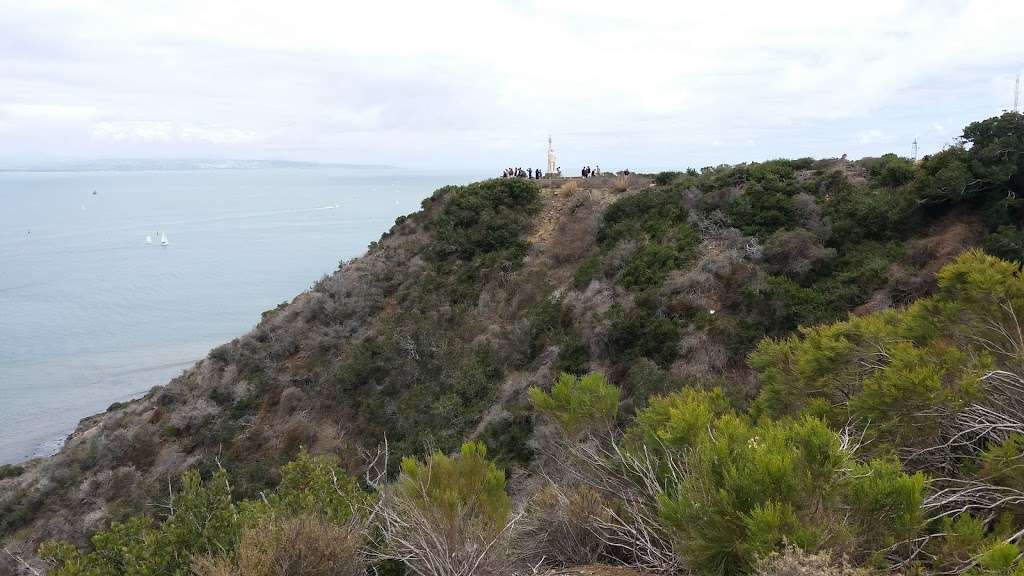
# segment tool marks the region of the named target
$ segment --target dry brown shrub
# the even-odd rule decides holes
[[[697,378],[723,373],[727,366],[729,359],[729,352],[724,342],[720,338],[712,337],[707,330],[692,326],[687,326],[682,331],[679,342],[679,358],[673,366],[673,370],[676,374],[684,377]]]
[[[836,559],[831,553],[825,552],[810,554],[792,546],[788,546],[780,553],[776,552],[765,558],[760,562],[755,572],[756,576],[865,576],[869,573],[864,570],[853,568],[843,559]]]
[[[711,224],[699,223],[706,240],[698,247],[693,264],[687,269],[671,272],[662,289],[665,298],[675,301],[673,305],[705,310],[726,308],[740,303],[745,286],[756,287],[760,282],[759,277],[763,275],[757,263],[761,255],[761,249],[755,239],[743,235],[737,229],[721,228]]]
[[[888,270],[888,280],[887,287],[893,303],[897,305],[906,305],[921,297],[926,295],[934,288],[935,282],[934,276],[925,271],[912,269],[893,263]]]
[[[804,279],[810,275],[826,262],[835,257],[836,249],[825,247],[817,235],[810,230],[803,228],[789,230],[780,230],[774,233],[765,243],[763,252],[769,271],[775,274],[784,274],[798,281]]]
[[[530,503],[523,527],[517,537],[516,547],[531,566],[541,563],[557,566],[570,566],[594,563],[607,559],[607,548],[597,524],[601,520],[607,520],[606,506],[600,494],[588,486],[582,485],[563,489],[555,485],[549,485],[539,492]]]
[[[154,464],[159,452],[160,434],[156,427],[151,425],[144,425],[138,428],[130,435],[127,453],[125,455],[126,463],[134,465],[138,469],[147,469]]]
[[[564,302],[574,323],[578,328],[588,349],[594,354],[604,346],[610,323],[606,313],[616,301],[615,290],[605,282],[600,280],[594,280],[582,292],[572,291],[567,294]]]
[[[716,188],[704,194],[701,200],[701,204],[707,209],[724,209],[736,202],[743,194],[743,188],[739,185],[726,187]]]
[[[364,576],[366,568],[360,550],[363,540],[361,532],[353,526],[338,526],[312,516],[303,516],[279,523],[264,523],[246,529],[240,542],[236,561],[222,557],[199,557],[193,563],[193,572],[201,576]]]
[[[641,243],[637,240],[632,238],[628,238],[618,242],[608,253],[601,262],[603,274],[607,277],[617,276],[625,267],[627,263],[637,250],[641,248]]]
[[[570,180],[562,184],[560,188],[560,192],[568,194],[574,194],[579,191],[579,182],[575,180]]]
[[[630,186],[631,180],[629,175],[617,175],[613,180],[611,184],[611,189],[613,192],[620,193],[624,192],[628,190]]]
[[[182,404],[170,414],[167,424],[180,434],[186,434],[198,431],[208,426],[220,412],[220,408],[206,398],[199,398]]]
[[[310,447],[317,441],[317,431],[315,425],[308,419],[301,414],[297,414],[291,418],[286,427],[281,441],[282,449],[286,454],[291,454],[295,453],[302,447]]]
[[[803,227],[812,231],[823,241],[827,240],[831,235],[831,225],[828,219],[822,215],[821,209],[814,196],[803,192],[793,196],[793,205],[800,223]]]
[[[306,402],[306,394],[300,388],[293,386],[289,386],[282,391],[279,400],[278,410],[285,415],[291,415]]]
[[[139,487],[142,483],[142,477],[134,467],[128,466],[123,466],[115,469],[102,471],[83,483],[81,491],[83,495],[109,502],[116,500],[127,500],[136,492],[140,492]]]

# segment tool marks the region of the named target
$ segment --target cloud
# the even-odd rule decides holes
[[[204,127],[187,124],[180,128],[180,139],[184,142],[189,142],[193,141],[204,142],[215,144],[233,144],[252,143],[258,139],[258,133],[254,131],[242,129],[225,127]]]
[[[174,129],[172,124],[168,122],[150,121],[133,121],[131,122],[101,122],[93,125],[92,136],[95,140],[120,142],[129,141],[140,143],[157,142],[167,142],[171,140]]]
[[[886,141],[886,136],[881,130],[875,129],[859,131],[856,136],[856,141],[860,144],[872,144]]]
[[[998,0],[942,1],[927,4],[873,0],[846,7],[807,1],[684,3],[571,0],[557,3],[494,1],[332,3],[294,0],[286,5],[266,0],[239,3],[181,0],[170,4],[112,0],[100,3],[53,0],[5,5],[0,27],[0,125],[5,130],[0,159],[21,155],[221,155],[475,167],[541,161],[548,131],[556,137],[564,167],[582,163],[644,167],[674,167],[778,156],[879,154],[887,145],[921,138],[922,152],[939,146],[966,122],[997,113],[1012,100],[1012,76],[1023,63],[1017,37],[1024,20],[1024,3]]]

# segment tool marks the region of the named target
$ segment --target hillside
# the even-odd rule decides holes
[[[842,436],[852,424],[868,448],[848,465],[878,472],[893,464],[909,487],[917,476],[967,475],[951,453],[924,458],[921,451],[945,437],[929,424],[968,405],[975,397],[952,390],[971,389],[991,370],[1013,371],[1024,358],[1020,349],[973,349],[970,339],[945,341],[904,327],[938,321],[932,307],[966,305],[950,279],[936,283],[941,268],[969,274],[978,264],[956,259],[972,247],[1011,261],[1024,258],[1024,119],[1008,113],[965,128],[967,146],[950,148],[916,163],[891,155],[867,159],[781,160],[661,174],[532,181],[501,179],[437,190],[417,213],[401,218],[361,257],[345,263],[289,302],[265,313],[255,330],[217,349],[167,385],[82,421],[59,455],[0,469],[0,532],[13,550],[29,558],[42,541],[57,539],[88,547],[90,535],[141,512],[155,516],[188,469],[207,480],[223,469],[234,500],[257,499],[282,481],[281,467],[301,454],[336,456],[341,470],[363,478],[386,438],[389,479],[397,475],[402,457],[456,452],[467,439],[483,443],[489,459],[507,471],[513,509],[519,509],[545,490],[546,479],[564,477],[567,439],[603,438],[590,423],[576,428],[556,400],[544,411],[530,387],[549,392],[560,374],[603,374],[617,394],[612,418],[600,425],[629,431],[634,442],[656,437],[669,443],[673,410],[712,415],[703,428],[790,445],[796,431],[758,427],[805,417]],[[907,372],[870,380],[849,356],[807,359],[822,348],[851,346],[825,337],[848,330],[873,335],[886,358],[870,365],[882,375],[900,357],[888,342],[914,342]],[[862,564],[884,565],[883,550],[913,532],[886,535],[890,540],[807,538],[801,527],[776,531],[806,549],[837,550]],[[740,552],[709,551],[692,543],[706,537],[685,532],[672,541],[688,565],[750,568],[751,558],[783,547],[775,536]],[[932,361],[944,369],[928,396],[902,381],[922,382]],[[638,563],[627,554],[603,549],[580,561]],[[777,522],[802,527],[811,513],[795,503]],[[992,506],[1018,528],[1022,500]],[[695,512],[681,504],[660,514],[693,522]],[[998,514],[983,517],[985,534],[995,534]],[[673,400],[683,389],[715,396]],[[867,520],[835,530],[869,532]],[[726,423],[737,414],[751,415],[743,425]],[[715,448],[690,439],[694,453]],[[1011,283],[1011,264],[995,284]],[[1003,271],[993,258],[979,266]]]

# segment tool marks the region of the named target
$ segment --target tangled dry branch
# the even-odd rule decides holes
[[[990,478],[966,479],[957,474],[961,463],[977,460],[987,447],[1004,442],[1015,434],[1024,434],[1024,377],[1008,371],[995,370],[987,373],[981,379],[983,392],[978,400],[958,410],[935,411],[922,415],[934,418],[942,424],[940,443],[905,454],[905,459],[914,465],[947,470],[950,475],[930,481],[934,491],[922,502],[928,523],[964,513],[970,513],[992,519],[1004,510],[1024,507],[1024,492],[995,482]],[[930,533],[899,545],[906,553],[896,567],[908,566],[915,559],[928,556],[926,549],[929,542],[945,534]],[[974,558],[953,569],[950,573],[959,574],[971,569],[975,564]],[[1023,529],[1005,539],[1009,542],[1018,542],[1024,534]]]
[[[671,487],[680,484],[682,477],[682,457],[663,450],[658,454],[652,454],[645,446],[635,452],[624,450],[618,441],[618,432],[612,432],[602,437],[592,436],[581,442],[562,441],[558,444],[556,461],[561,462],[565,472],[575,481],[590,487],[614,501],[616,505],[602,504],[598,513],[591,514],[589,519],[592,532],[614,556],[627,559],[627,563],[637,568],[658,573],[676,573],[681,569],[682,563],[669,534],[665,532],[658,515],[658,501]]]
[[[496,535],[486,535],[472,529],[462,530],[461,526],[470,527],[470,522],[454,522],[435,511],[424,509],[408,499],[392,492],[383,495],[375,511],[381,539],[368,553],[373,560],[394,560],[404,562],[412,572],[420,576],[469,576],[511,574],[513,566],[507,548],[510,537],[523,513],[515,514]]]
[[[941,441],[937,444],[906,453],[903,458],[914,465],[954,472],[959,463],[966,459],[975,460],[988,445],[1002,443],[1014,434],[1024,434],[1024,378],[1015,373],[997,370],[988,372],[981,379],[983,392],[978,400],[958,410],[930,411],[919,415],[933,419],[941,425]]]

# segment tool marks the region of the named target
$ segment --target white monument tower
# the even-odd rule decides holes
[[[557,171],[556,156],[555,152],[552,146],[552,140],[549,134],[549,147],[547,153],[547,169],[546,171],[547,175],[555,175]]]

